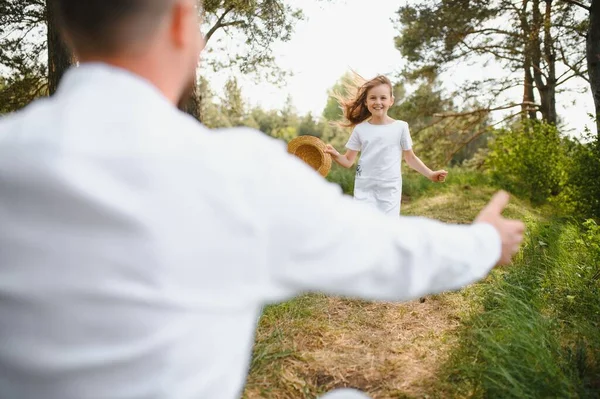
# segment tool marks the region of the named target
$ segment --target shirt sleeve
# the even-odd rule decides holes
[[[275,150],[268,153],[268,167],[260,181],[263,201],[259,211],[267,239],[266,271],[264,284],[265,302],[277,301],[308,291],[315,291],[338,295],[387,300],[407,300],[428,294],[461,288],[486,276],[500,257],[500,239],[496,229],[488,224],[452,225],[429,219],[412,217],[390,218],[377,211],[359,204],[343,194],[337,185],[327,182],[308,166],[282,151]]]
[[[355,151],[361,151],[362,147],[362,145],[357,128],[355,127],[347,143],[346,144],[346,148]]]
[[[413,144],[408,123],[402,121],[401,145],[402,150],[405,151],[412,149],[413,145]]]

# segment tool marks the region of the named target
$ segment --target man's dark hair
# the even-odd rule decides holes
[[[119,51],[126,50],[133,44],[140,43],[157,27],[161,19],[169,9],[174,0],[51,0],[50,2],[56,16],[58,25],[66,36],[76,52],[87,54],[113,54]]]

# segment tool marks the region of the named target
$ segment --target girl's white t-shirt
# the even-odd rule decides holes
[[[356,179],[372,179],[386,181],[396,180],[401,179],[401,163],[402,151],[410,150],[412,147],[412,140],[410,135],[408,123],[396,119],[393,123],[382,125],[378,125],[372,124],[367,121],[357,125],[354,129],[346,145],[348,149],[361,152],[356,174]]]

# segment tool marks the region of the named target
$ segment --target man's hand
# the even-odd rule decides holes
[[[479,214],[475,220],[475,223],[488,223],[495,227],[500,236],[502,244],[502,250],[500,259],[497,265],[504,265],[510,263],[512,258],[518,251],[524,235],[525,227],[523,222],[516,220],[509,220],[504,218],[501,214],[508,203],[509,199],[508,193],[501,191],[496,193],[488,204]]]

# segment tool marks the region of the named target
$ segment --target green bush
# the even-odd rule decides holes
[[[529,199],[535,204],[540,204],[545,202],[550,198],[559,194],[565,186],[568,177],[567,170],[568,159],[564,142],[560,134],[554,126],[536,122],[526,122],[515,129],[500,131],[490,143],[490,149],[486,163],[488,167],[488,171],[494,183],[507,190]]]
[[[589,130],[584,135],[587,143],[577,143],[574,147],[571,153],[571,167],[569,172],[568,187],[570,190],[570,200],[573,204],[573,208],[580,216],[589,217],[600,219],[600,137],[593,137]]]
[[[334,162],[332,166],[331,170],[326,179],[331,182],[336,183],[340,186],[345,194],[349,195],[353,195],[355,171],[355,167],[347,169],[339,165]]]

